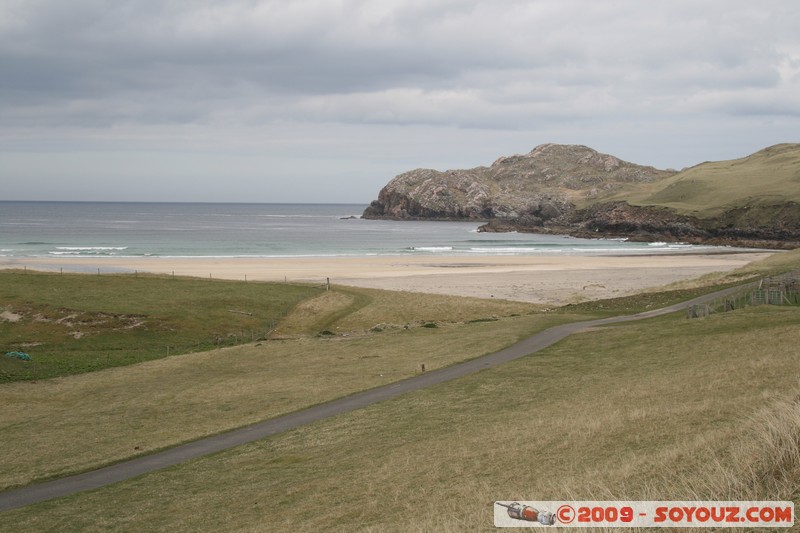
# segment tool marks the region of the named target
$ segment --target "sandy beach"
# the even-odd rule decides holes
[[[231,280],[325,283],[383,289],[505,299],[541,304],[555,305],[627,295],[716,272],[727,272],[769,256],[771,252],[731,252],[628,256],[488,256],[474,257],[452,256],[427,256],[401,257],[397,256],[310,258],[204,258],[112,257],[90,258],[0,258],[0,268],[26,268],[38,270],[95,273],[128,273],[141,272]]]

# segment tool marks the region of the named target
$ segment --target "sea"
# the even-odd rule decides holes
[[[402,256],[444,255],[451,256],[586,254],[616,255],[666,254],[713,247],[673,243],[649,243],[629,242],[623,239],[589,239],[526,233],[484,233],[478,231],[479,222],[370,220],[361,218],[365,204],[285,204],[64,202],[2,202],[0,206],[0,258],[77,257],[147,257],[254,258]]]

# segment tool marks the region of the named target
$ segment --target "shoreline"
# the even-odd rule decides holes
[[[528,255],[506,256],[500,255],[473,257],[440,255],[430,256],[307,257],[297,258],[109,257],[0,258],[0,269],[30,269],[40,271],[118,274],[135,272],[227,280],[317,283],[380,289],[512,300],[545,305],[557,305],[629,295],[716,272],[728,272],[773,255],[776,251],[729,250],[697,251],[664,254],[620,255]]]

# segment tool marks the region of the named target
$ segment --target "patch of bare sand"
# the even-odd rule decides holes
[[[4,310],[0,315],[0,320],[15,323],[22,319],[22,315],[17,314],[7,310]]]

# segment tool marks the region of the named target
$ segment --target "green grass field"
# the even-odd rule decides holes
[[[602,199],[623,199],[634,205],[646,205],[668,207],[681,214],[707,218],[718,216],[724,211],[733,208],[749,206],[782,204],[788,202],[800,203],[800,144],[781,144],[760,151],[747,157],[735,160],[704,163],[685,170],[671,177],[648,184],[633,185],[615,192],[612,197]]]
[[[799,308],[762,306],[687,321],[682,314],[594,329],[571,337],[533,356],[235,449],[92,492],[3,513],[0,529],[12,531],[321,531],[491,531],[492,501],[511,499],[800,499],[800,354],[795,337],[800,320]],[[494,351],[536,331],[561,322],[650,309],[708,290],[715,284],[798,267],[798,252],[789,252],[726,279],[710,277],[696,287],[580,305],[546,313],[526,304],[344,288],[313,294],[292,304],[292,312],[279,324],[271,339],[52,379],[0,384],[0,401],[7,407],[0,416],[0,482],[5,487],[87,469],[415,374],[423,362],[431,369]],[[200,295],[207,286],[224,283],[195,280]],[[113,306],[84,307],[109,311]],[[129,279],[108,277],[120,284]]]
[[[33,364],[23,364],[0,357],[0,382],[55,377],[126,365],[176,354],[206,350],[222,345],[239,344],[262,337],[299,302],[319,293],[319,289],[307,286],[215,281],[197,279],[123,275],[67,275],[3,270],[0,274],[0,311],[15,320],[0,319],[0,352],[21,351],[32,356]]]

